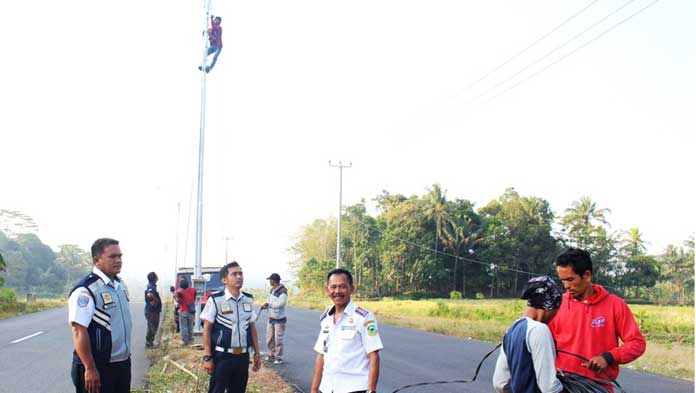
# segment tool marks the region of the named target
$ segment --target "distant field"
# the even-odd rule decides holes
[[[356,303],[370,310],[383,322],[449,335],[491,342],[500,342],[509,324],[520,316],[525,306],[525,301],[512,299],[474,300],[448,300],[442,299],[402,300],[386,298],[379,300],[365,300],[357,299]],[[641,327],[642,331],[648,342],[646,353],[638,360],[622,367],[663,375],[693,380],[694,370],[694,307],[672,307],[645,305],[629,305]],[[290,304],[294,306],[319,310],[323,310],[331,302],[325,297],[305,297],[291,297]]]

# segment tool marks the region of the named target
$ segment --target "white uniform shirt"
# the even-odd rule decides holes
[[[214,323],[217,315],[216,307],[213,303],[214,301],[212,296],[209,296],[205,306],[200,316],[203,319],[210,322],[210,323]],[[240,291],[239,297],[234,297],[225,287],[224,294],[225,300],[230,300],[228,299],[233,298],[238,301],[241,297],[246,296]],[[252,309],[251,323],[255,323],[257,315],[255,311]]]
[[[369,362],[367,355],[371,352],[381,350],[383,346],[379,335],[376,317],[368,311],[358,307],[351,301],[347,306],[338,322],[334,325],[333,316],[333,307],[327,312],[321,321],[321,329],[314,347],[315,351],[324,355],[324,365],[322,379],[319,389],[323,392],[344,393],[368,389]]]
[[[73,321],[85,327],[89,326],[95,311],[95,305],[92,296],[87,288],[81,287],[73,291],[68,300],[68,321],[71,325]],[[113,280],[113,281],[104,273],[95,266],[92,271],[95,274],[107,284],[110,282],[114,289],[118,289],[121,285],[119,281]]]

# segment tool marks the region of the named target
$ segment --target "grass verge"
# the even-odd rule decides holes
[[[21,315],[26,314],[43,311],[49,309],[60,307],[67,305],[67,299],[59,299],[42,298],[31,301],[18,301],[13,304],[4,305],[4,306],[0,308],[0,320],[10,318]]]
[[[203,393],[208,391],[209,375],[203,370],[201,359],[203,353],[202,349],[191,346],[184,346],[178,333],[174,333],[174,324],[171,318],[166,318],[161,329],[161,339],[158,347],[148,351],[148,356],[152,364],[146,376],[146,387],[141,389],[131,389],[131,393]],[[261,369],[256,373],[250,370],[246,393],[293,393],[294,391],[275,371],[264,364]],[[194,374],[198,379],[177,367],[174,362]],[[163,311],[167,316],[171,315],[171,308],[164,306],[170,310]]]
[[[510,324],[521,315],[525,305],[524,301],[515,299],[455,300],[434,299],[412,300],[404,300],[389,298],[383,298],[379,300],[367,300],[356,299],[356,303],[371,311],[378,317],[380,322],[442,334],[497,343],[501,341],[503,335]],[[670,307],[647,305],[629,305],[636,318],[648,343],[645,354],[637,360],[621,367],[672,377],[694,381],[694,307]],[[316,296],[299,296],[291,298],[290,305],[322,311],[330,302],[326,297]]]

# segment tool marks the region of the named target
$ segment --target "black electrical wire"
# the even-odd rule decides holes
[[[490,351],[484,356],[480,362],[477,367],[474,375],[471,380],[463,380],[441,381],[425,382],[413,384],[405,385],[398,388],[391,393],[396,393],[400,391],[414,387],[430,385],[446,384],[463,383],[469,383],[475,381],[479,373],[481,367],[485,360],[499,348],[503,343],[499,343]]]
[[[582,383],[587,384],[587,386],[594,385],[598,385],[607,392],[611,391],[601,386],[600,384],[609,385],[614,385],[620,393],[626,393],[617,381],[613,378],[605,370],[601,371],[605,374],[609,381],[588,377],[578,375],[573,373],[561,371],[559,370],[558,378],[562,381],[560,382],[565,385],[562,378],[569,379],[564,377],[568,375],[575,375],[570,378],[574,381],[570,382],[576,384],[575,380],[579,378],[583,380]],[[580,359],[589,363],[589,359],[584,356],[570,352],[561,349],[557,349],[557,353],[563,353]],[[595,390],[576,390],[573,392],[568,391],[571,393],[578,392],[600,392]]]
[[[558,370],[557,378],[561,383],[566,391],[569,393],[611,393],[611,391],[607,388],[598,383],[594,382],[593,380],[575,373],[565,372]]]

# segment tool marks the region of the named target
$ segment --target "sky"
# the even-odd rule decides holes
[[[659,253],[668,243],[679,244],[694,232],[694,169],[696,82],[696,3],[684,0],[603,0],[576,2],[450,1],[276,1],[248,2],[213,0],[211,13],[222,16],[223,49],[215,69],[207,76],[203,216],[203,266],[220,266],[226,259],[239,261],[245,270],[247,286],[261,286],[271,271],[289,279],[289,248],[302,226],[316,219],[337,215],[339,172],[327,162],[353,163],[343,174],[343,203],[350,206],[364,198],[374,215],[373,198],[383,191],[420,196],[434,183],[440,183],[450,198],[467,198],[481,207],[513,186],[520,194],[546,198],[557,215],[584,194],[608,209],[613,231],[638,226],[652,253]],[[119,238],[124,254],[123,275],[130,281],[145,281],[145,273],[155,270],[166,283],[177,265],[193,266],[201,81],[200,65],[205,17],[203,1],[60,2],[36,0],[29,3],[13,1],[0,4],[0,35],[5,56],[0,68],[0,165],[3,169],[0,208],[21,211],[39,223],[39,237],[57,251],[60,244],[77,244],[87,250],[97,237]]]

